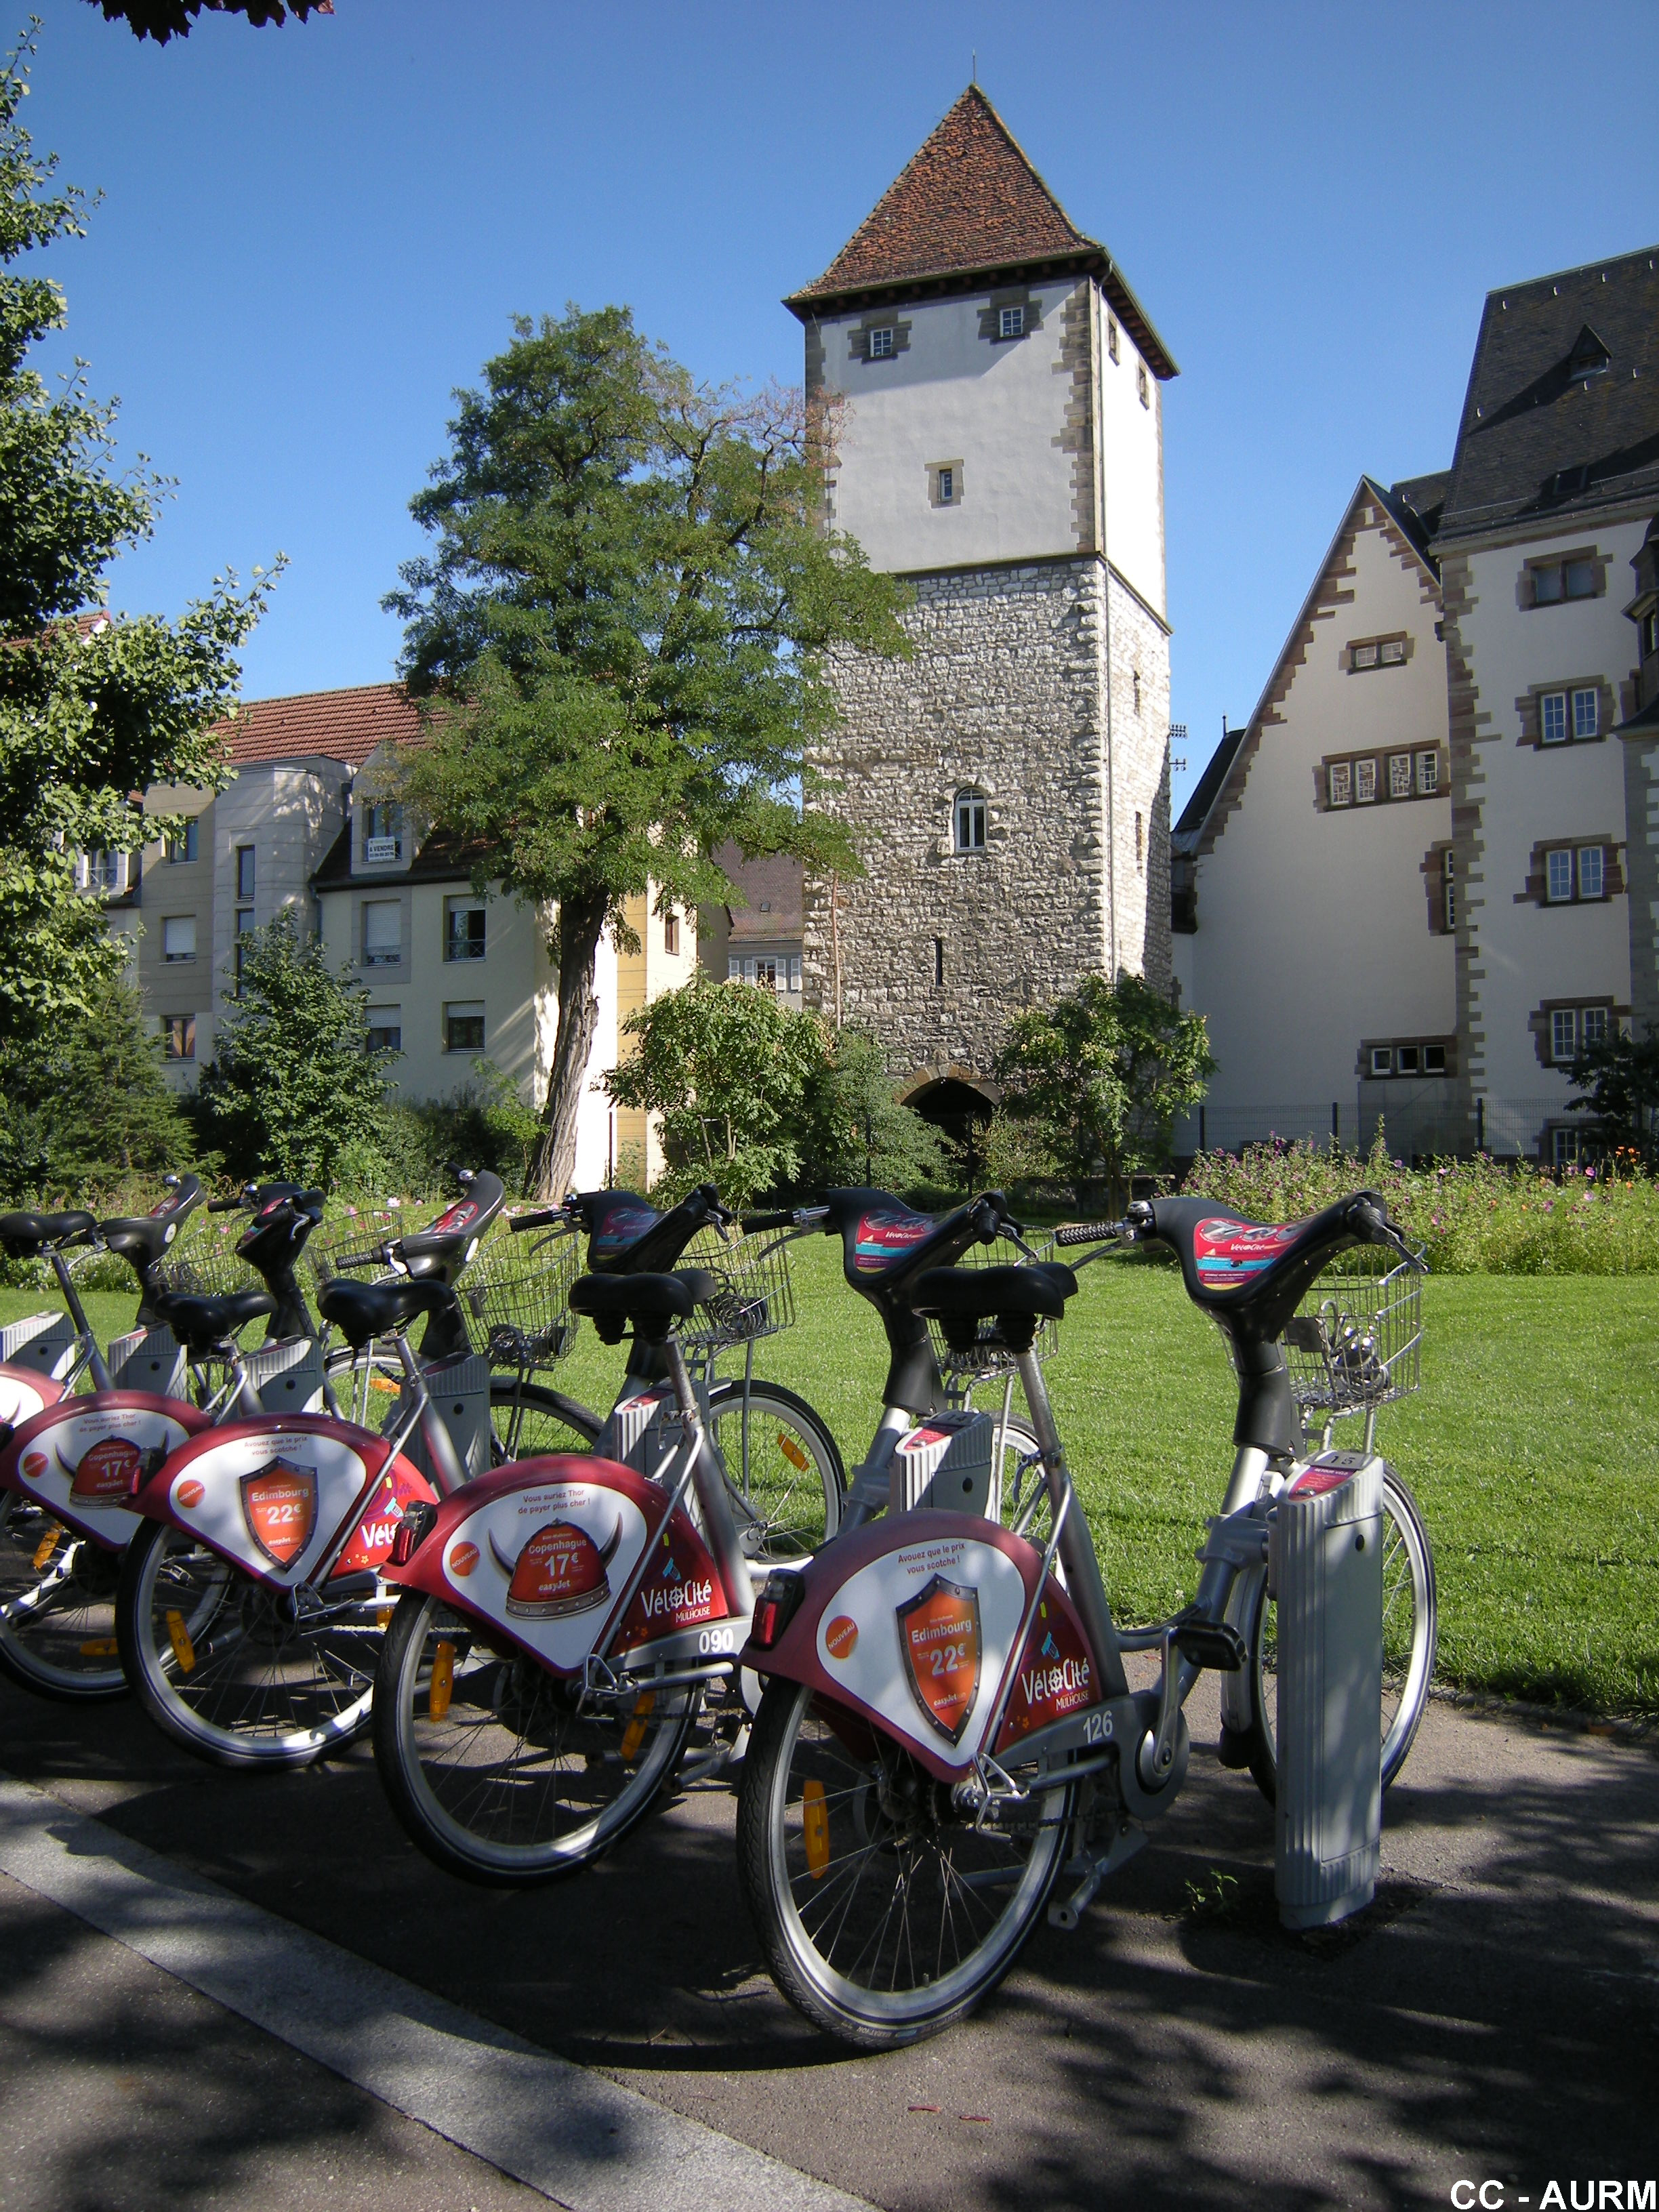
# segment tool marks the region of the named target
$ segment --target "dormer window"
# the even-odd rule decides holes
[[[1024,333],[1024,309],[1023,306],[1005,306],[1000,309],[998,335],[1003,340],[1022,337]]]
[[[987,849],[988,807],[986,793],[977,787],[969,787],[958,791],[955,798],[953,811],[955,850],[960,854],[982,853]]]
[[[886,359],[893,357],[895,333],[891,326],[873,328],[869,333],[868,356],[871,360]]]
[[[1583,326],[1569,356],[1568,369],[1570,377],[1577,380],[1606,373],[1610,365],[1610,355],[1607,348],[1593,330],[1587,325]]]
[[[383,802],[368,805],[362,809],[363,833],[363,861],[368,866],[398,862],[403,857],[403,818],[401,807],[394,804]]]

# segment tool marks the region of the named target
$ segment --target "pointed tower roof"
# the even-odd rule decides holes
[[[964,91],[822,276],[784,301],[804,322],[839,309],[963,291],[988,278],[1088,273],[1096,275],[1155,374],[1168,379],[1179,372],[1106,250],[1077,229],[977,84]]]

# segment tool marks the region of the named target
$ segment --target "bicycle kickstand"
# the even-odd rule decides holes
[[[1079,1856],[1064,1869],[1068,1875],[1082,1868],[1082,1878],[1073,1893],[1061,1902],[1049,1905],[1048,1918],[1050,1925],[1065,1931],[1074,1931],[1103,1882],[1141,1850],[1148,1839],[1146,1829],[1124,1814],[1110,1842],[1099,1854]]]

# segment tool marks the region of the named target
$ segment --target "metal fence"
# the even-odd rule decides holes
[[[1472,1103],[1449,1093],[1446,1084],[1395,1081],[1364,1084],[1343,1099],[1241,1103],[1212,1099],[1176,1124],[1174,1149],[1179,1157],[1203,1150],[1239,1152],[1246,1144],[1271,1140],[1310,1140],[1359,1155],[1369,1153],[1381,1128],[1391,1155],[1406,1161],[1488,1154],[1495,1158],[1528,1160],[1546,1165],[1566,1164],[1597,1148],[1594,1118],[1570,1109],[1565,1089],[1550,1097],[1515,1098],[1478,1096]]]

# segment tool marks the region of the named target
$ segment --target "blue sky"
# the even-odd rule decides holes
[[[33,0],[45,22],[26,120],[70,179],[105,192],[88,238],[52,251],[71,320],[46,367],[88,359],[94,391],[122,398],[121,441],[179,480],[152,543],[123,562],[112,581],[117,605],[175,612],[220,569],[289,556],[291,566],[244,660],[248,697],[386,678],[400,635],[378,603],[418,542],[405,505],[444,445],[450,393],[507,341],[511,314],[620,301],[702,376],[799,379],[800,331],[778,299],[823,268],[966,82],[975,50],[981,82],[1078,225],[1112,250],[1183,369],[1164,396],[1174,715],[1190,727],[1177,805],[1229,715],[1249,714],[1360,472],[1392,481],[1448,462],[1485,290],[1659,240],[1651,89],[1659,74],[1659,8],[1638,4],[1359,5],[876,4],[584,5],[555,0],[337,0],[337,15],[274,30],[206,17],[187,41],[142,46],[83,0]]]

